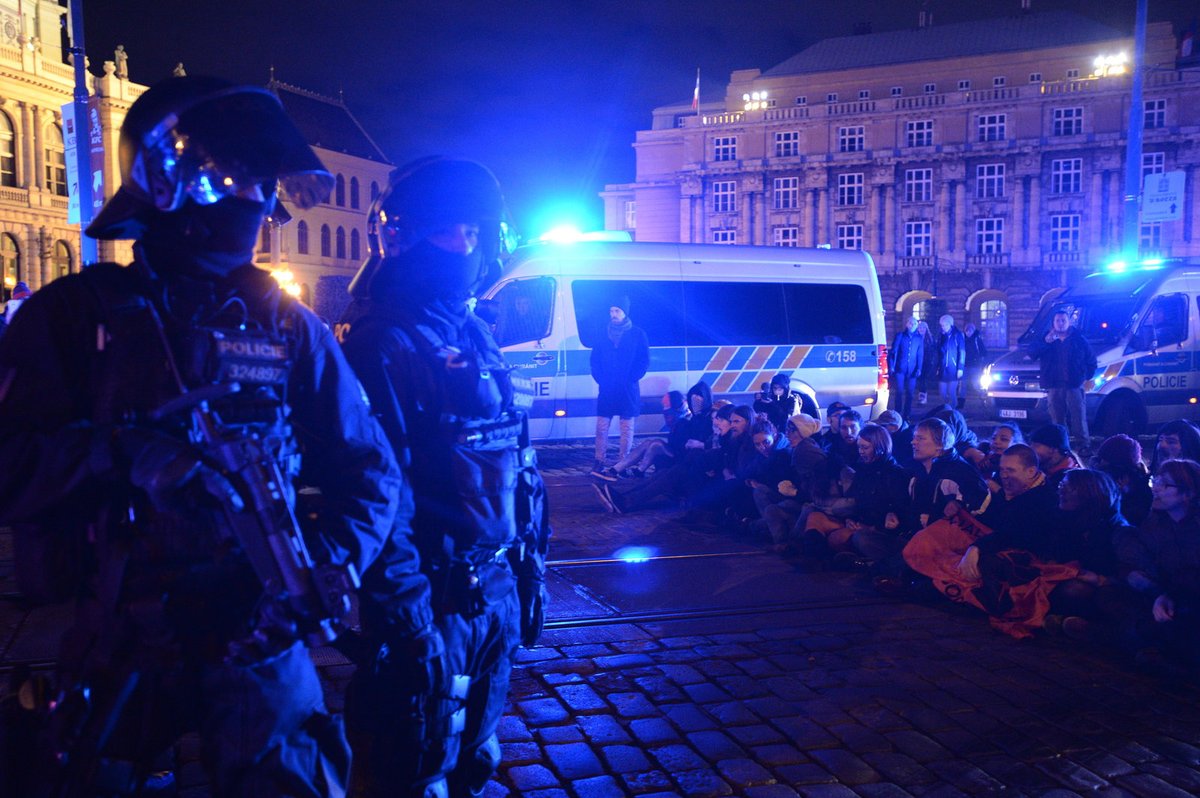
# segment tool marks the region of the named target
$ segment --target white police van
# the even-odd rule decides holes
[[[1116,262],[1083,280],[1043,306],[1027,331],[1019,338],[1018,349],[1001,356],[986,369],[980,380],[997,418],[1040,423],[1048,420],[1046,395],[1041,380],[1038,361],[1029,357],[1026,349],[1046,335],[1054,314],[1063,309],[1088,341],[1098,361],[1097,372],[1084,386],[1092,434],[1138,433],[1173,418],[1197,419],[1200,399],[1200,263],[1186,260],[1151,259],[1136,263]]]
[[[486,311],[495,316],[495,334],[507,360],[536,386],[531,433],[537,439],[579,438],[594,435],[596,385],[590,374],[590,349],[605,332],[610,304],[619,296],[630,299],[630,318],[647,333],[650,346],[650,368],[640,383],[642,411],[636,431],[655,432],[662,426],[661,396],[671,390],[685,391],[701,379],[711,385],[715,397],[748,404],[776,372],[790,373],[793,387],[809,398],[809,409],[840,399],[869,417],[887,404],[884,313],[874,263],[865,252],[844,250],[596,241],[541,243],[520,248],[505,265],[502,277],[480,297]]]

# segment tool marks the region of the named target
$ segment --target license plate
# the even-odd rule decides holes
[[[1028,391],[1035,391],[1040,390],[1040,383],[1034,382],[1026,382],[1024,388]]]
[[[1027,419],[1027,411],[1023,409],[1000,409],[999,414],[1001,418],[1022,419]]]

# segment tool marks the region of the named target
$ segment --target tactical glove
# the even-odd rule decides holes
[[[139,427],[121,427],[114,434],[114,449],[122,462],[128,465],[130,482],[135,486],[145,491],[154,507],[162,511],[182,509],[181,494],[186,487],[197,486],[205,493],[236,511],[243,509],[244,502],[228,479],[204,462],[199,452],[191,445],[158,431]]]

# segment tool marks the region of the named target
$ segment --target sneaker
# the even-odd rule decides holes
[[[621,475],[614,467],[608,467],[601,470],[598,474],[593,474],[600,479],[609,482],[616,482]]]
[[[589,473],[590,476],[611,481],[605,474],[608,472],[613,470],[610,468],[606,468],[602,462],[597,460],[594,463],[592,468]]]
[[[617,513],[618,511],[612,499],[606,483],[599,483],[593,482],[592,486],[600,501],[608,513]]]

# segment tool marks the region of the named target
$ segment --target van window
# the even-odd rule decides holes
[[[1159,296],[1153,302],[1142,321],[1135,336],[1130,345],[1136,349],[1155,349],[1180,343],[1187,338],[1187,295],[1180,293]]]
[[[538,277],[507,283],[493,298],[493,306],[496,317],[495,339],[500,347],[539,340],[549,335],[553,317],[556,284],[553,277]]]
[[[627,281],[576,280],[573,284],[574,305],[582,344],[590,348],[608,323],[608,308],[615,297],[626,296],[630,301],[630,318],[646,331],[651,346],[716,346],[738,344],[776,345],[797,344],[842,344],[873,343],[871,320],[865,289],[857,285],[726,282]]]
[[[684,346],[681,285],[678,281],[575,280],[572,285],[573,302],[581,342],[584,347],[592,348],[598,339],[605,334],[609,320],[609,309],[613,303],[629,299],[629,316],[633,323],[645,331],[650,346]]]

